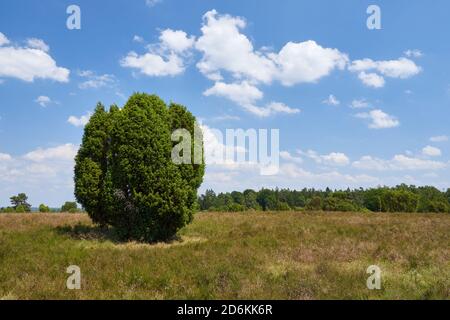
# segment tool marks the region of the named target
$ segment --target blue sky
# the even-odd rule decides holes
[[[450,78],[450,44],[448,40],[450,3],[446,0],[384,1],[259,1],[255,0],[237,1],[191,0],[77,1],[46,0],[42,1],[4,0],[0,5],[0,206],[8,205],[10,195],[26,191],[33,205],[44,202],[56,207],[73,198],[72,159],[81,140],[83,125],[98,101],[122,106],[129,95],[136,91],[156,93],[165,100],[185,104],[202,122],[205,130],[235,128],[280,129],[281,168],[276,176],[262,176],[255,167],[210,165],[201,191],[207,188],[224,191],[266,187],[364,187],[405,182],[420,185],[428,184],[443,188],[450,187],[449,158]],[[366,8],[375,3],[381,8],[381,30],[368,30]],[[68,5],[77,4],[81,10],[81,30],[69,30],[66,25]]]

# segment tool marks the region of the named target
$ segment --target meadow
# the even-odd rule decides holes
[[[35,213],[31,214],[0,214],[0,299],[450,299],[450,214],[391,214],[306,212],[268,212],[218,213],[197,213],[193,223],[180,231],[178,239],[168,243],[145,244],[118,242],[112,230],[102,230],[94,227],[86,214]],[[378,265],[382,271],[382,290],[370,290],[366,287],[367,269],[370,265]],[[82,290],[69,290],[66,286],[67,277],[66,268],[74,264],[81,268]]]

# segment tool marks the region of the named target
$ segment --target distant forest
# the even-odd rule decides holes
[[[212,190],[208,190],[198,198],[199,206],[202,211],[237,212],[251,210],[276,211],[287,211],[292,210],[358,212],[395,212],[450,213],[450,188],[443,192],[434,187],[428,186],[419,187],[403,184],[392,188],[382,187],[367,189],[332,190],[328,188],[326,190],[304,189],[300,191],[287,189],[263,189],[259,191],[247,190],[240,192],[221,193],[217,194]]]

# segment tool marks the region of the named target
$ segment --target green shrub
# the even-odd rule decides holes
[[[289,205],[285,202],[279,202],[277,205],[277,211],[290,211],[291,209]]]
[[[40,204],[39,207],[39,212],[43,213],[47,213],[51,211],[49,207],[43,204]]]
[[[15,208],[15,212],[17,213],[21,213],[30,212],[30,210],[24,205],[19,205]]]
[[[322,200],[320,197],[316,196],[315,196],[307,202],[306,207],[305,205],[306,210],[317,211],[322,210]]]
[[[323,202],[322,209],[325,211],[330,211],[351,212],[355,212],[360,211],[360,208],[359,208],[354,204],[350,201],[345,199],[339,198],[337,198],[333,196],[334,197],[329,197],[324,200]]]
[[[64,212],[73,213],[78,211],[77,203],[76,202],[72,202],[66,201],[61,208],[61,212]]]
[[[123,238],[149,242],[169,239],[181,228],[192,221],[194,212],[197,208],[197,190],[202,182],[204,173],[202,136],[194,117],[185,107],[173,103],[168,107],[159,97],[145,94],[133,94],[123,109],[112,108],[108,114],[100,104],[86,127],[81,148],[76,158],[75,175],[75,195],[95,223],[113,226]],[[172,132],[177,129],[187,130],[191,136],[190,150],[183,150],[181,155],[184,160],[184,152],[191,151],[190,163],[176,164],[171,160],[173,147],[184,141],[172,141]],[[196,156],[200,151],[201,161],[195,163]]]

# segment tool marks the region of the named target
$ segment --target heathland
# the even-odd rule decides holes
[[[264,212],[218,213],[197,213],[193,223],[182,229],[177,238],[169,242],[150,244],[118,241],[113,230],[98,229],[85,214],[29,213],[28,214],[0,214],[0,299],[244,299],[450,299],[450,214],[344,213],[314,212]],[[79,266],[81,271],[81,290],[70,290],[66,288],[67,268],[71,265]],[[369,290],[366,285],[367,267],[375,265],[381,269],[381,290]]]

